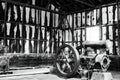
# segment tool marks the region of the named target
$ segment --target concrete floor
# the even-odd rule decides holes
[[[4,75],[0,75],[0,80],[82,80],[80,78],[76,78],[76,77],[66,79],[64,78],[58,77],[57,75],[48,73],[49,71],[50,70],[45,68],[41,68],[39,69],[35,69],[21,70],[17,70],[13,71],[13,74]],[[111,74],[112,73],[114,80],[120,80],[120,72],[113,72],[112,70]]]
[[[58,77],[57,75],[51,74],[37,74],[33,75],[28,75],[20,76],[8,77],[4,77],[0,78],[0,80],[81,80],[78,78],[71,78],[67,79]]]

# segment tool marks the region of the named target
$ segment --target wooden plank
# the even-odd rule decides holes
[[[118,25],[115,25],[115,19],[116,13],[115,12],[117,8],[115,4],[113,7],[113,11],[112,9],[113,13],[113,55],[117,55],[116,42],[115,44],[116,41],[116,37],[117,39],[116,34],[116,26]]]
[[[117,27],[118,29],[118,55],[120,55],[120,26],[119,28],[120,24],[120,4],[117,5],[117,9],[118,21]]]
[[[49,73],[50,71],[50,69],[48,68],[41,68],[39,69],[32,69],[20,70],[16,70],[12,71],[13,73],[14,74],[1,75],[0,74],[0,78],[7,77],[21,76],[30,75],[36,74],[40,74]]]
[[[109,26],[106,26],[106,39],[109,39]],[[106,11],[107,21],[107,25],[109,22],[109,16],[108,11],[108,7],[106,7]]]

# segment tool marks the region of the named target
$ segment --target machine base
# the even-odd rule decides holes
[[[109,72],[93,72],[91,79],[92,80],[113,80],[112,74]]]

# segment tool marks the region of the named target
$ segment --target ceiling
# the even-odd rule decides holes
[[[120,1],[120,0],[37,0],[35,1],[36,3],[35,2],[36,6],[43,7],[43,8],[47,8],[49,4],[52,4],[61,11],[66,11],[64,12],[69,13],[79,11],[86,9],[92,8],[93,9],[97,7],[98,6],[107,4],[114,3],[118,1]],[[32,2],[32,0],[12,0],[14,1],[18,1],[24,3],[31,4]]]
[[[67,12],[73,12],[82,10],[92,8],[96,8],[98,6],[106,4],[113,3],[117,1],[120,1],[120,0],[50,0],[52,4],[59,8],[61,10]]]

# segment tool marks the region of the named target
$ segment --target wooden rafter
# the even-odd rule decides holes
[[[43,0],[41,0],[41,4],[39,5],[43,6]]]
[[[74,4],[76,3],[70,2],[66,4],[67,3],[61,0],[57,2],[53,2],[58,5],[60,6],[58,7],[61,7],[63,9],[68,11],[68,12],[72,10],[70,9],[76,10],[77,7],[79,7]],[[73,7],[74,6],[76,7]]]
[[[93,8],[95,8],[95,6],[91,4],[81,0],[74,0],[81,3],[82,4],[89,6]]]
[[[95,5],[100,3],[100,4],[102,3],[97,0],[89,0]]]
[[[64,1],[62,0],[59,1],[63,3],[61,4],[65,4],[64,6],[67,6],[65,7],[72,5],[74,3],[70,3],[72,2],[66,4]]]
[[[93,6],[94,4],[92,0],[88,0]]]
[[[50,3],[51,5],[52,0],[48,0],[48,2],[46,7],[47,9]]]
[[[102,0],[97,0],[101,3],[102,3]]]
[[[67,5],[63,5],[58,2],[53,2],[53,3],[57,8],[58,6],[58,9],[64,10],[68,10],[70,9],[65,6]]]
[[[51,0],[52,4],[53,2],[55,6],[56,6],[63,11],[68,12],[68,13],[71,12],[76,11],[74,12],[87,9],[91,9],[89,8],[93,9],[99,6],[105,5],[111,3],[115,3],[117,0]],[[118,0],[119,2],[120,0]]]

